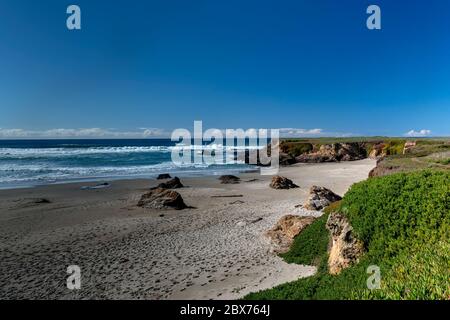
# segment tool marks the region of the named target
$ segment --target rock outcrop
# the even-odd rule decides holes
[[[342,199],[342,197],[336,194],[330,190],[326,188],[317,186],[312,186],[309,192],[310,194],[303,207],[308,210],[321,210],[329,205],[334,202],[338,201]]]
[[[374,145],[373,146],[371,151],[369,154],[369,158],[372,159],[378,159],[382,158],[386,156],[386,152],[384,151],[385,145],[384,143],[378,143]]]
[[[145,208],[158,209],[165,209],[169,208],[179,210],[187,208],[186,204],[184,203],[183,199],[179,193],[175,191],[162,188],[156,188],[142,195],[142,196],[137,205],[137,206]]]
[[[273,228],[266,232],[266,236],[270,239],[272,247],[272,251],[278,253],[284,253],[288,251],[294,240],[295,237],[316,219],[313,217],[303,217],[292,215],[286,215],[281,218]]]
[[[294,157],[286,153],[279,152],[279,164],[282,165],[290,165],[296,163],[296,161]]]
[[[171,178],[170,174],[160,174],[157,176],[157,180],[171,179],[169,178]]]
[[[402,171],[401,167],[397,165],[392,165],[388,164],[385,160],[385,158],[380,158],[377,160],[377,164],[369,173],[369,178],[385,176],[388,175]]]
[[[336,143],[332,144],[325,144],[320,146],[319,150],[315,151],[311,153],[303,154],[295,158],[296,162],[307,163],[332,162],[361,160],[367,157],[367,152],[364,147],[363,143]]]
[[[219,181],[220,180],[222,184],[238,184],[240,182],[240,178],[233,175],[223,175],[219,177]]]
[[[171,189],[175,189],[184,187],[179,178],[178,177],[174,177],[174,178],[170,180],[159,184],[157,188]]]
[[[274,189],[285,189],[298,188],[298,186],[292,182],[293,181],[285,177],[279,176],[278,175],[273,177],[271,183],[270,182],[270,187]]]
[[[341,213],[332,213],[328,218],[326,225],[326,228],[330,231],[331,237],[331,243],[329,251],[328,267],[330,274],[339,274],[343,269],[348,267],[354,263],[358,262],[359,258],[363,253],[363,243],[355,237],[353,229],[345,215]]]
[[[406,154],[410,152],[410,150],[414,148],[417,144],[417,142],[415,141],[408,141],[406,142],[405,142],[403,150],[403,154]]]

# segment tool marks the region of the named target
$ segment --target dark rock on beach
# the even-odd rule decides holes
[[[219,181],[220,180],[222,184],[238,184],[240,182],[240,178],[233,175],[223,175],[219,177]]]
[[[179,178],[178,177],[174,177],[174,178],[170,180],[159,184],[157,188],[171,189],[175,189],[184,187]]]
[[[279,176],[274,176],[270,184],[270,187],[274,189],[285,189],[298,188],[298,186],[292,182],[293,181],[285,177]]]
[[[157,180],[169,179],[171,178],[170,174],[160,174],[157,176]]]
[[[329,205],[334,202],[338,201],[342,199],[341,197],[330,190],[326,188],[317,186],[312,186],[310,189],[310,194],[303,207],[308,210],[321,210]]]
[[[161,188],[156,188],[142,195],[142,196],[137,205],[137,206],[145,208],[162,209],[169,208],[179,210],[187,208],[186,204],[185,204],[183,199],[179,193],[175,191]]]

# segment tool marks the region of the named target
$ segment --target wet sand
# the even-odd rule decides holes
[[[231,185],[220,184],[216,177],[186,178],[181,181],[187,187],[177,190],[191,208],[179,211],[138,208],[136,204],[143,193],[159,182],[147,179],[111,181],[111,187],[83,191],[80,187],[96,183],[76,183],[0,191],[0,299],[22,298],[33,299],[237,299],[249,293],[314,274],[315,267],[288,264],[272,253],[264,232],[272,227],[281,216],[288,214],[320,216],[319,212],[294,207],[304,202],[312,185],[325,186],[342,196],[353,183],[366,179],[368,173],[375,165],[375,161],[367,159],[361,161],[321,164],[298,164],[280,169],[280,174],[293,180],[301,188],[286,190],[274,190],[269,187],[270,177],[252,173],[241,174],[242,183]],[[78,265],[81,269],[81,290],[69,290],[66,286],[68,265]],[[48,199],[51,203],[35,203],[40,198]],[[240,197],[221,197],[227,195],[243,195]]]

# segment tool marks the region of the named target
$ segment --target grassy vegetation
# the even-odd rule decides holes
[[[328,215],[325,214],[315,221],[298,236],[295,239],[290,251],[281,255],[284,260],[289,263],[293,263],[319,266],[322,258],[322,254],[327,251],[327,248],[329,240],[328,233],[325,228]]]
[[[450,171],[424,170],[406,174],[402,173],[372,179],[353,185],[342,201],[328,211],[337,210],[346,213],[357,235],[364,243],[366,252],[358,263],[344,270],[337,276],[330,275],[327,270],[327,249],[325,244],[328,240],[328,233],[325,227],[327,213],[312,224],[296,238],[291,250],[282,256],[287,262],[319,265],[317,275],[248,295],[246,299],[429,299],[448,299],[450,295],[449,277],[450,279],[450,252],[449,248],[450,236]],[[366,270],[369,265],[376,265],[380,267],[382,276],[381,289],[368,291],[366,284],[368,276]]]
[[[450,140],[430,139],[420,139],[416,141],[417,145],[413,147],[405,154],[395,152],[400,152],[400,145],[396,144],[389,146],[390,154],[379,163],[377,170],[382,175],[391,174],[397,172],[409,172],[424,169],[433,169],[446,170],[450,169]]]
[[[450,163],[450,158],[449,158],[442,160],[438,160],[437,162],[443,165],[449,165]]]
[[[442,242],[433,243],[431,246],[423,246],[411,254],[405,253],[398,256],[393,263],[391,268],[387,270],[384,281],[381,284],[381,290],[365,290],[355,295],[355,298],[366,299],[450,299],[450,246],[449,242]]]
[[[391,138],[379,136],[373,137],[331,137],[309,138],[292,138],[280,139],[284,142],[300,143],[323,144],[341,143],[362,142],[366,142],[377,143],[391,139],[397,139],[395,138]]]
[[[322,137],[320,138],[298,138],[282,139],[280,144],[282,152],[289,153],[296,156],[304,152],[308,152],[314,149],[318,149],[322,144],[345,143],[353,143],[355,142],[362,143],[366,149],[368,155],[372,150],[374,145],[384,144],[383,150],[385,155],[392,156],[402,156],[405,142],[410,141],[416,141],[416,146],[411,149],[406,157],[422,157],[439,152],[450,151],[450,140],[442,138],[408,138],[370,137],[347,137],[343,138],[327,137]]]
[[[354,185],[342,200],[341,209],[348,217],[359,239],[363,241],[371,255],[378,258],[394,256],[404,248],[416,249],[423,245],[424,240],[430,241],[439,240],[450,228],[450,173],[430,171],[419,171],[408,174],[398,174],[370,180]]]
[[[385,146],[384,145],[383,152],[387,155],[398,155],[403,154],[403,151],[406,140],[402,139],[392,139],[384,142]]]
[[[295,142],[283,141],[280,146],[281,153],[282,152],[287,153],[294,157],[298,156],[304,153],[307,153],[313,150],[313,146],[311,143]]]

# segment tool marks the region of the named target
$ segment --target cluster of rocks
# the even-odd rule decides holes
[[[338,212],[332,212],[329,217],[326,224],[326,228],[330,233],[330,240],[328,266],[330,274],[338,274],[343,269],[357,262],[364,251],[364,247],[362,241],[358,240],[354,234],[353,229],[345,215]],[[314,222],[315,218],[310,216],[285,215],[281,218],[272,229],[268,230],[265,234],[271,244],[271,250],[276,253],[285,253],[290,249],[295,237],[301,233],[307,226]],[[309,210],[321,210],[334,202],[341,200],[343,198],[326,188],[313,185],[310,189],[310,194],[306,202],[303,207]]]
[[[329,205],[334,202],[338,201],[343,198],[336,194],[332,191],[326,188],[317,186],[312,186],[310,189],[308,198],[303,206],[306,210],[321,210]]]
[[[298,188],[298,186],[291,180],[285,177],[279,176],[278,175],[273,177],[271,183],[270,182],[270,187],[274,189],[285,189]]]
[[[332,144],[325,144],[320,146],[319,150],[310,153],[302,154],[296,157],[294,161],[301,163],[312,163],[329,162],[348,161],[361,160],[367,158],[367,151],[362,143],[336,143]]]
[[[343,269],[358,261],[364,250],[363,243],[354,236],[353,229],[344,214],[336,212],[330,214],[326,224],[331,236],[328,265],[330,274],[338,274]],[[137,205],[140,207],[154,209],[165,209],[169,208],[179,210],[184,209],[188,207],[179,193],[171,189],[181,188],[183,185],[178,177],[171,178],[169,174],[157,176],[159,180],[166,179],[171,179],[158,185],[158,186],[143,194]],[[274,253],[284,253],[288,251],[293,242],[295,237],[301,233],[307,226],[314,222],[315,218],[310,216],[285,215],[281,218],[272,229],[268,230],[265,234],[271,242],[271,248]],[[310,195],[303,207],[309,210],[321,210],[336,201],[341,200],[341,197],[325,187],[313,186],[309,190]],[[291,179],[280,176],[273,176],[270,187],[276,189],[282,189],[299,188]],[[218,178],[224,184],[235,184],[240,182],[240,178],[232,175],[223,175]],[[238,226],[244,225],[248,222],[239,222]]]

